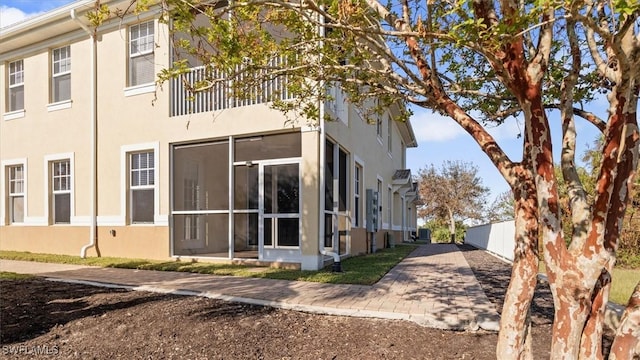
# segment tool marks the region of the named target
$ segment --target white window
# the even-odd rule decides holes
[[[70,45],[52,50],[52,59],[51,100],[53,103],[63,101],[70,99],[71,81],[71,62]]]
[[[392,130],[393,126],[392,125],[392,121],[393,121],[389,115],[388,120],[388,134],[387,138],[388,152],[390,155],[392,152],[392,136],[393,132]]]
[[[377,116],[376,119],[376,133],[378,137],[378,138],[382,139],[382,120],[380,116]]]
[[[153,20],[136,25],[131,26],[129,30],[129,86],[134,86],[151,83],[153,82],[155,77],[154,68],[154,21]]]
[[[20,60],[9,63],[9,94],[8,107],[10,112],[24,109],[24,69],[23,60]]]
[[[393,199],[392,190],[392,189],[388,187],[387,198],[387,217],[389,225],[390,229],[393,223],[392,216]]]
[[[8,201],[9,209],[9,223],[24,223],[25,207],[25,183],[24,165],[8,166],[9,197]]]
[[[71,174],[70,161],[68,159],[64,160],[51,162],[52,201],[51,205],[53,216],[53,220],[54,224],[66,224],[70,223],[71,211]]]
[[[379,178],[377,181],[378,202],[378,229],[382,229],[382,213],[383,193],[382,195],[383,185],[382,180]]]
[[[361,216],[361,198],[362,176],[362,166],[356,163],[354,170],[354,227],[360,227]]]
[[[148,151],[146,152],[131,153],[129,158],[130,168],[130,173],[129,186],[130,192],[129,196],[130,212],[130,223],[154,223],[155,193],[155,172],[154,151]]]

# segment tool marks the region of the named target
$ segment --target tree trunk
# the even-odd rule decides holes
[[[530,328],[530,308],[536,286],[538,269],[538,259],[537,246],[538,232],[537,207],[534,188],[531,179],[528,180],[528,188],[522,191],[514,191],[515,203],[515,239],[516,247],[514,253],[514,259],[511,276],[501,315],[500,329],[496,353],[498,359],[521,359],[525,360],[533,358]]]
[[[618,360],[640,358],[640,281],[636,286],[634,292],[629,301],[618,328],[616,334],[614,341],[611,348],[610,360]]]
[[[449,221],[450,239],[450,243],[454,244],[456,241],[456,233],[455,222],[452,210],[449,208],[448,207],[449,217]]]

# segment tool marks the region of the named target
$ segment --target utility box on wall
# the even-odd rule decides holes
[[[378,232],[378,221],[379,211],[378,192],[371,189],[366,189],[366,232]]]

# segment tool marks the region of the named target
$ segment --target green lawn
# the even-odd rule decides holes
[[[610,301],[620,304],[626,305],[636,285],[640,280],[640,269],[628,269],[614,268],[612,276],[612,285],[610,293]]]
[[[341,284],[355,284],[370,285],[375,283],[395,265],[415,249],[415,245],[398,245],[393,249],[382,249],[375,254],[371,254],[349,258],[342,262],[343,273],[332,273],[329,268],[318,271],[308,271],[281,269],[241,265],[183,261],[173,261],[167,262],[148,260],[106,257],[82,259],[76,256],[62,255],[40,254],[26,252],[0,251],[0,259],[98,266],[104,267],[187,272],[207,274],[293,280]]]
[[[21,280],[33,278],[33,276],[32,275],[24,274],[16,274],[18,273],[0,271],[0,280]]]
[[[622,305],[626,305],[636,285],[640,280],[640,269],[633,269],[619,268],[615,267],[613,271],[612,276],[612,284],[609,297],[609,301]],[[540,261],[539,266],[539,273],[546,273],[544,262]]]

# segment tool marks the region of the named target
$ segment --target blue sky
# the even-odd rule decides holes
[[[417,174],[418,170],[432,164],[438,167],[446,160],[459,160],[472,163],[479,168],[479,174],[483,181],[484,185],[491,189],[490,202],[499,194],[509,189],[506,183],[490,161],[480,150],[476,143],[452,120],[433,113],[429,110],[421,109],[414,109],[414,115],[411,121],[419,144],[418,148],[408,150],[407,157],[407,167],[411,168],[413,174]],[[10,24],[72,2],[68,0],[0,0],[0,28]],[[490,132],[505,151],[515,161],[521,160],[522,139],[517,136],[523,126],[511,117],[504,125],[490,129]],[[577,143],[578,148],[577,152],[580,157],[587,144],[591,144],[598,135],[598,131],[591,125],[581,119],[577,119],[578,138]],[[549,113],[553,129],[554,144],[559,144],[554,148],[555,158],[558,159],[559,147],[561,137],[558,111]],[[587,109],[602,117],[606,116],[607,103],[603,98],[589,105]]]
[[[68,0],[0,0],[0,28],[8,25],[11,23],[22,20],[28,17],[34,16],[72,2]]]

